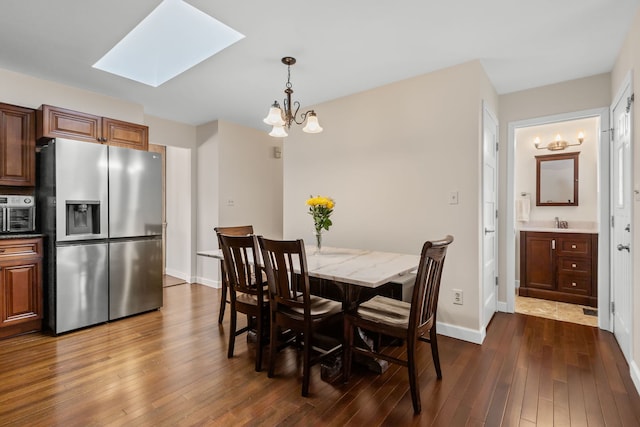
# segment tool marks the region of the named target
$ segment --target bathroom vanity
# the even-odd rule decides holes
[[[536,231],[522,230],[520,234],[520,280],[519,295],[550,300],[597,307],[597,274],[598,234],[567,231],[567,230]]]

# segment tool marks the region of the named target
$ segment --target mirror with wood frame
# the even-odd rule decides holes
[[[567,153],[536,156],[536,206],[578,206],[578,176],[579,156],[580,152]]]

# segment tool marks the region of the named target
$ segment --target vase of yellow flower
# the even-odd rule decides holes
[[[314,223],[316,242],[316,249],[318,253],[321,251],[322,243],[322,234],[323,230],[329,230],[329,228],[332,224],[330,217],[333,212],[335,202],[330,198],[322,196],[315,196],[317,197],[310,196],[306,203],[309,207],[309,214],[313,217]]]

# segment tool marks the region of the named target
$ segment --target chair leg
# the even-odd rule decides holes
[[[438,379],[442,379],[441,367],[440,364],[438,348],[437,339],[437,335],[435,325],[430,329],[430,343],[432,354],[432,356],[437,376]]]
[[[256,332],[257,336],[256,343],[257,347],[256,350],[256,354],[255,371],[260,373],[262,362],[262,337],[263,321],[260,312],[256,317]]]
[[[407,340],[407,352],[408,372],[410,389],[412,401],[413,406],[415,414],[419,414],[421,411],[421,404],[419,387],[418,380],[418,375],[415,358],[416,344],[416,340],[411,338]]]
[[[271,378],[274,376],[275,364],[275,360],[277,348],[277,344],[278,326],[272,317],[271,322],[270,331],[269,358],[268,377]]]
[[[221,324],[223,323],[223,320],[227,302],[227,286],[224,279],[222,281],[221,291],[221,295],[219,313],[218,323]]]
[[[306,328],[304,334],[303,359],[303,372],[302,395],[303,397],[307,397],[309,393],[310,376],[311,362],[312,340],[310,328]]]
[[[234,353],[234,349],[236,333],[237,313],[235,307],[231,307],[230,316],[229,344],[228,345],[228,358],[232,358]]]
[[[351,369],[352,350],[353,338],[353,328],[348,316],[344,315],[343,327],[344,331],[343,336],[343,382],[346,384],[349,380]]]

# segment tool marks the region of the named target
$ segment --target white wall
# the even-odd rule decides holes
[[[248,128],[228,122],[219,123],[219,133],[223,139],[220,148],[220,162],[219,226],[253,225],[255,233],[271,238],[282,238],[283,180],[283,160],[274,157],[274,147],[282,148],[282,138],[269,137],[268,132]]]
[[[282,160],[273,158],[273,146],[281,147],[282,141],[268,136],[267,132],[252,129],[224,121],[218,121],[197,127],[197,183],[197,250],[217,249],[217,240],[214,230],[215,226],[253,225],[256,233],[275,238],[282,238],[282,194],[283,190]],[[219,260],[198,256],[197,261],[197,270],[198,282],[210,286],[219,286]]]
[[[166,273],[172,276],[180,278],[188,282],[195,281],[195,271],[191,266],[195,262],[191,230],[192,224],[191,190],[194,186],[191,179],[191,149],[168,146],[166,150],[166,220],[167,224],[166,233]]]
[[[449,251],[443,276],[438,315],[439,323],[452,328],[439,327],[439,332],[462,336],[469,331],[475,341],[480,334],[479,290],[481,285],[480,262],[480,171],[482,99],[487,99],[492,110],[497,111],[497,97],[479,62],[475,61],[314,106],[324,130],[321,134],[308,135],[295,128],[284,141],[283,156],[285,160],[284,195],[284,234],[286,238],[312,239],[313,226],[304,201],[311,195],[322,195],[334,198],[336,205],[332,219],[335,225],[323,237],[324,245],[418,254],[424,241],[452,234],[455,240]],[[454,287],[465,292],[465,306],[453,306],[451,294]],[[448,196],[451,191],[459,192],[459,205],[449,205]]]
[[[144,123],[144,111],[142,105],[68,86],[1,69],[0,70],[0,98],[2,102],[36,109],[42,105],[46,104],[111,118],[136,123]]]
[[[217,240],[213,229],[219,222],[219,170],[220,164],[219,147],[218,122],[216,121],[197,127],[197,169],[196,228],[197,232],[196,241],[196,247],[198,251],[212,249],[217,247]],[[219,287],[219,261],[209,258],[197,256],[197,282],[209,286]]]

